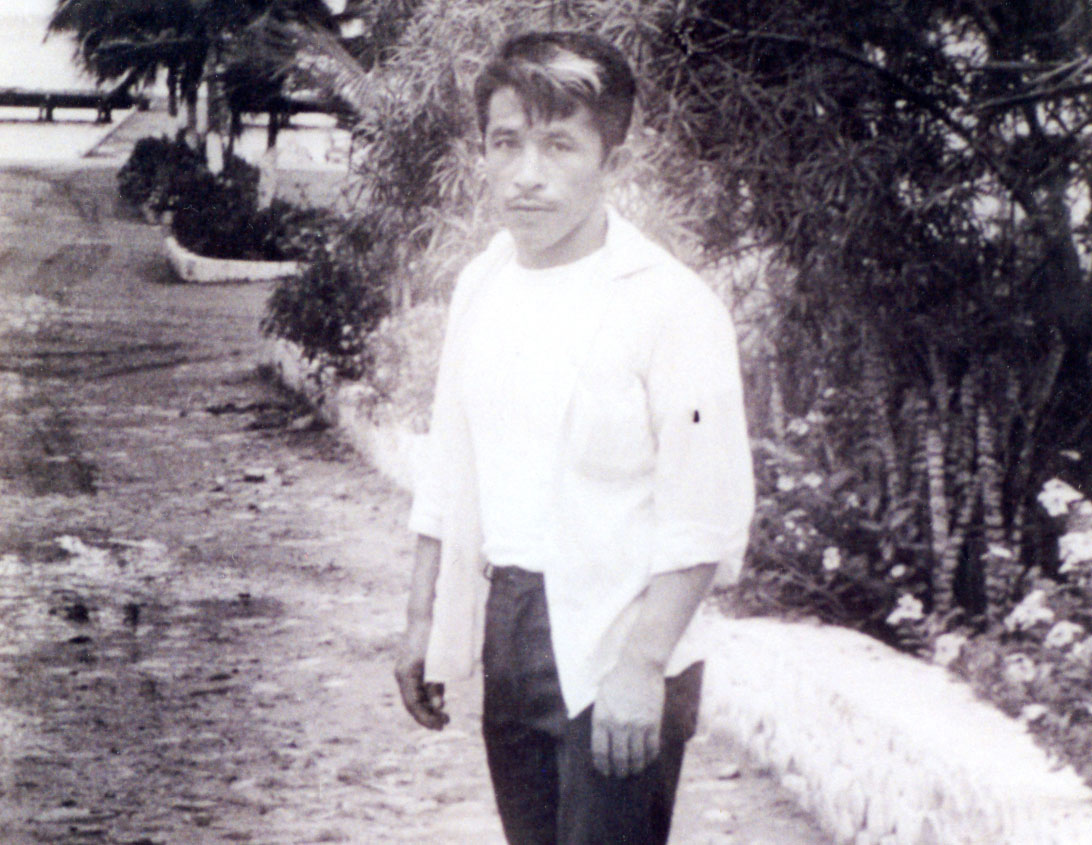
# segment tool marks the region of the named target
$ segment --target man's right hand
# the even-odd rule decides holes
[[[416,649],[405,648],[396,663],[395,675],[403,702],[407,710],[420,725],[432,730],[441,730],[451,719],[443,709],[444,684],[424,681],[424,657]]]
[[[425,657],[431,630],[431,616],[441,555],[441,542],[434,538],[419,534],[416,545],[414,569],[407,612],[407,626],[401,645],[394,672],[405,707],[418,723],[432,730],[441,730],[450,718],[443,710],[444,684],[424,682]]]

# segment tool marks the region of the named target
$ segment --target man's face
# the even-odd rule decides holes
[[[520,263],[533,269],[557,266],[580,259],[602,245],[605,232],[604,192],[606,178],[615,167],[615,151],[604,160],[604,147],[588,109],[581,104],[570,117],[533,122],[513,88],[501,88],[490,99],[485,135],[484,163],[486,176],[499,218],[514,238]]]

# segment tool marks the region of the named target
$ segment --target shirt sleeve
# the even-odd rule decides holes
[[[705,285],[694,279],[694,289],[674,301],[659,332],[651,357],[648,380],[650,411],[657,442],[654,497],[655,533],[652,572],[656,574],[712,562],[718,563],[717,583],[726,584],[738,578],[746,548],[755,495],[736,339],[731,320],[723,303]]]
[[[411,532],[442,540],[442,524],[450,494],[452,465],[450,455],[454,416],[459,413],[456,378],[457,365],[455,352],[459,318],[464,310],[469,269],[460,278],[450,305],[440,359],[429,428],[419,464],[415,469],[413,500],[407,525]]]

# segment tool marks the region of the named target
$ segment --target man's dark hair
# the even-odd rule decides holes
[[[599,37],[577,31],[527,32],[507,40],[476,80],[474,92],[479,127],[484,136],[487,128],[489,105],[493,94],[502,88],[511,87],[524,105],[531,120],[544,121],[571,116],[580,104],[588,109],[604,145],[604,153],[623,143],[631,121],[636,85],[630,66],[620,51]]]

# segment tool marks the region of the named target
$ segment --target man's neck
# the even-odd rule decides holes
[[[521,248],[517,240],[516,249],[517,261],[521,267],[538,270],[552,268],[574,263],[590,255],[605,245],[608,226],[608,217],[605,205],[601,206],[590,214],[587,221],[560,241],[542,250],[534,251]]]

